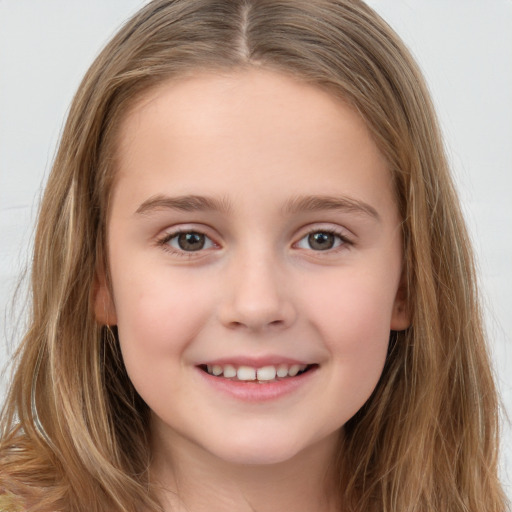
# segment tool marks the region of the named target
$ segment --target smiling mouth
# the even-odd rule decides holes
[[[257,368],[242,365],[238,366],[229,364],[223,365],[199,365],[200,369],[212,376],[234,381],[247,382],[270,383],[299,376],[317,367],[317,364],[312,364],[304,365],[294,364],[290,365],[286,364],[280,364],[275,366],[269,365]]]

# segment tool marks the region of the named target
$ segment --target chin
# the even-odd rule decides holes
[[[243,437],[231,438],[229,443],[209,449],[210,453],[230,464],[243,465],[271,465],[284,463],[300,455],[303,451],[307,450],[307,446],[300,443],[294,443],[288,434],[287,439],[280,436],[268,436],[250,439]]]
[[[218,456],[228,463],[238,465],[246,465],[259,466],[272,465],[284,463],[294,458],[298,452],[290,451],[291,452],[281,451],[279,453],[263,451],[258,449],[256,450],[249,450],[242,452],[230,452],[226,454],[219,453]]]

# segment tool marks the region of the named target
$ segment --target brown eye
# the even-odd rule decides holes
[[[192,231],[188,232],[181,232],[169,237],[165,242],[168,245],[177,251],[184,252],[194,252],[213,247],[214,245],[211,239],[202,233]]]
[[[198,233],[192,232],[190,233],[180,233],[177,237],[177,241],[179,248],[185,251],[196,251],[204,248],[205,242],[205,235]]]
[[[314,231],[306,235],[298,242],[297,247],[315,251],[327,251],[341,246],[349,242],[342,236],[334,232],[326,231]]]
[[[310,247],[314,250],[326,250],[330,249],[334,247],[336,241],[336,237],[334,234],[325,232],[316,232],[308,235],[308,243]]]

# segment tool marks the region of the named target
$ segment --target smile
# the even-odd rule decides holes
[[[221,365],[217,364],[211,365],[209,364],[200,366],[201,369],[210,375],[236,381],[254,382],[265,383],[275,382],[280,380],[298,376],[306,372],[316,365],[298,364],[282,364],[276,365],[268,365],[256,368],[244,365],[237,366],[233,364],[229,364]]]
[[[321,366],[317,363],[306,363],[302,361],[295,361],[280,357],[247,358],[242,356],[231,359],[205,361],[197,365],[196,368],[201,379],[210,389],[236,400],[251,403],[264,403],[284,398],[287,396],[310,388],[307,383],[316,382],[315,376]]]

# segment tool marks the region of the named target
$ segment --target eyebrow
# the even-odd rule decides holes
[[[291,199],[286,203],[283,209],[284,213],[314,212],[319,211],[331,210],[351,213],[362,214],[373,218],[380,222],[381,217],[375,208],[369,204],[360,200],[346,196],[313,195],[311,196],[298,196]]]
[[[231,204],[225,199],[219,199],[211,197],[192,195],[186,195],[173,197],[161,195],[155,195],[143,202],[136,211],[137,214],[149,214],[154,211],[165,209],[169,209],[188,212],[201,211],[218,211],[223,213],[227,213],[231,211]]]
[[[288,200],[282,209],[282,214],[295,214],[303,212],[310,212],[332,210],[366,215],[380,221],[380,215],[374,207],[360,200],[345,196],[312,195],[294,197]],[[172,196],[155,195],[143,202],[134,213],[143,215],[164,209],[168,209],[189,212],[215,211],[225,213],[232,211],[231,203],[227,199],[195,195]]]

